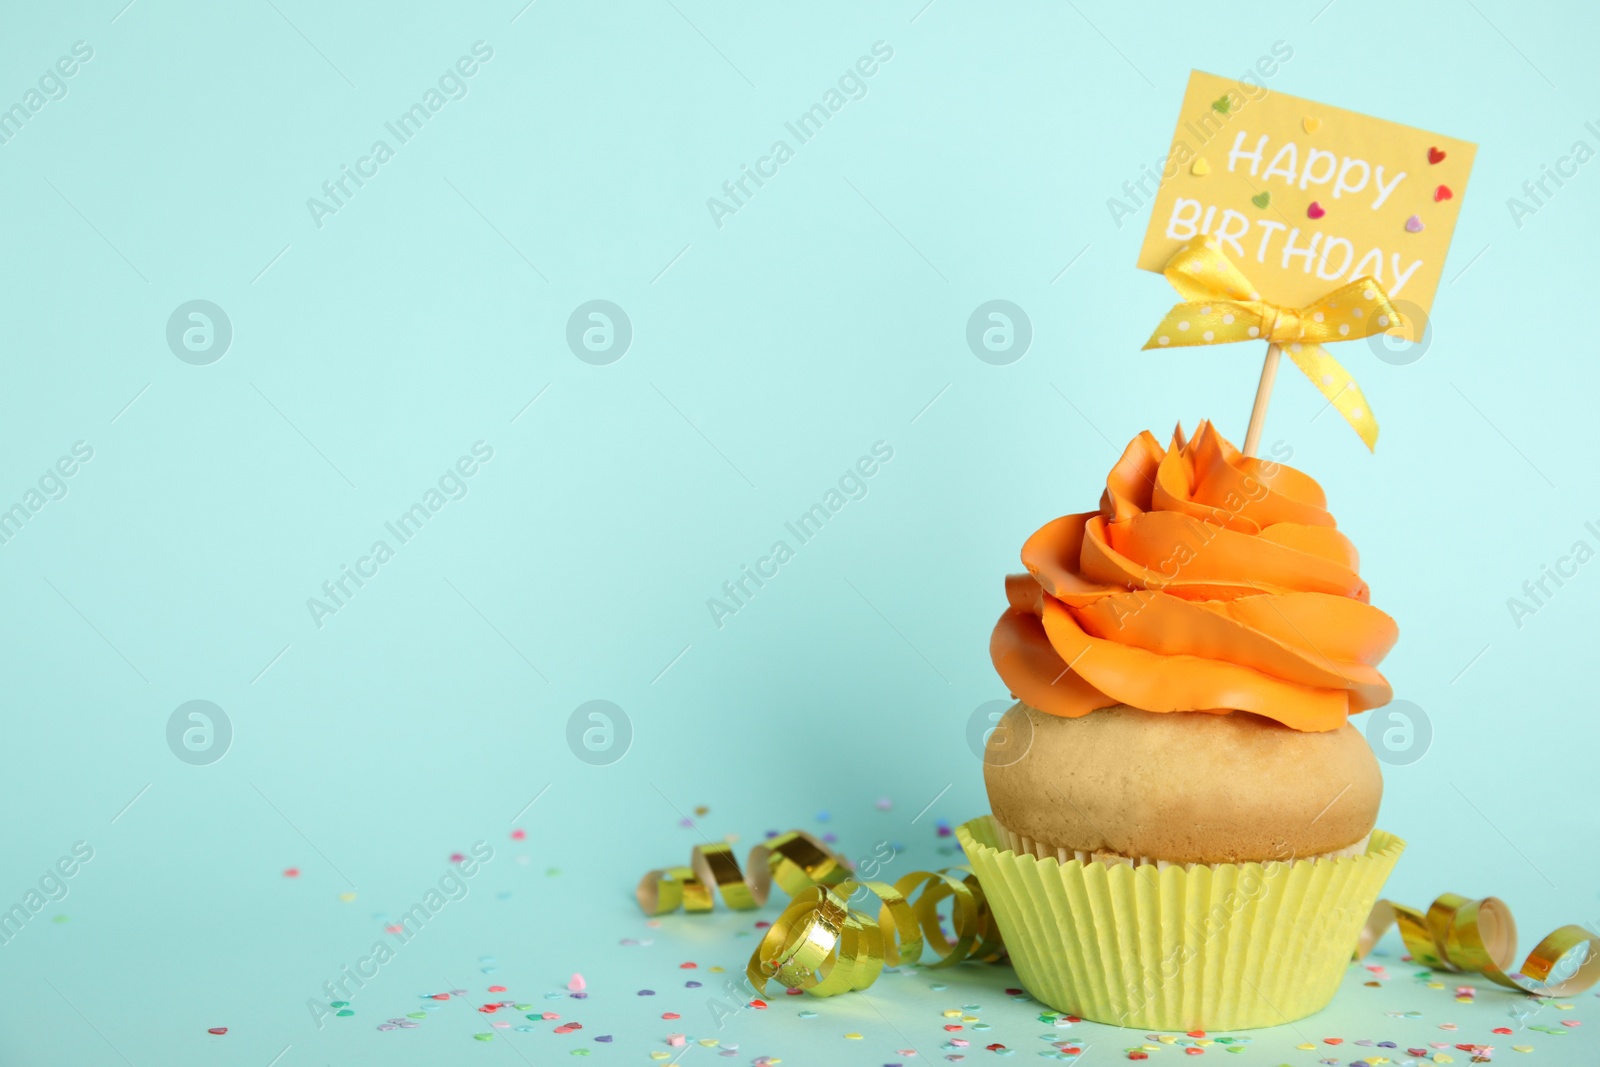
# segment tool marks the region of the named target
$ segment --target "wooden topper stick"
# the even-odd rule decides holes
[[[1268,347],[1242,450],[1244,456],[1253,457],[1257,454],[1267,409],[1277,373],[1281,356],[1279,344],[1271,343]]]

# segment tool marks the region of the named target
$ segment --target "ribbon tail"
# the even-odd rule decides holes
[[[1359,386],[1345,368],[1319,345],[1295,342],[1284,346],[1284,350],[1302,371],[1357,433],[1370,450],[1374,451],[1380,428]]]

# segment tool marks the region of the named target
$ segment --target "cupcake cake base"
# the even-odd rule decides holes
[[[1374,830],[1361,855],[1282,862],[1172,865],[1072,860],[1021,854],[1005,841],[990,816],[959,826],[957,834],[986,897],[1023,986],[1048,1007],[1100,1023],[1152,1030],[1236,1030],[1284,1024],[1316,1013],[1331,1000],[1349,964],[1360,931],[1405,844],[1383,830]]]
[[[1012,831],[991,817],[998,848],[1041,859],[1054,859],[1063,864],[1075,860],[1083,863],[1096,862],[1140,867],[1153,866],[1160,870],[1174,865],[1189,870],[1202,864],[1191,862],[1174,863],[1170,861],[1143,856],[1131,856],[1109,851],[1088,851],[1054,846]],[[1342,858],[1363,855],[1368,851],[1371,835],[1369,834],[1351,846],[1323,853],[1295,857],[1309,860]]]

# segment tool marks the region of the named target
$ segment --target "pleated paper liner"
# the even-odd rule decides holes
[[[1284,1024],[1319,1012],[1332,999],[1350,962],[1360,932],[1405,843],[1394,835],[1375,829],[1364,855],[1329,859],[1162,868],[1041,859],[1004,850],[990,815],[960,825],[957,834],[990,906],[1023,987],[1050,1008],[1101,1023],[1150,1030],[1236,1030]]]

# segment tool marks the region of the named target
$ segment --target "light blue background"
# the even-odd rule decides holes
[[[0,264],[0,505],[9,506],[80,439],[95,455],[0,553],[6,765],[0,899],[9,906],[79,839],[95,856],[0,954],[0,1063],[269,1063],[466,1062],[517,1039],[536,1063],[569,1047],[543,1032],[476,1045],[483,1021],[458,1004],[405,1034],[372,1029],[434,990],[502,982],[531,1002],[582,969],[592,981],[582,1042],[602,1061],[644,1063],[670,1027],[634,989],[681,987],[680,961],[743,965],[748,916],[642,922],[629,892],[645,868],[684,861],[697,832],[676,825],[697,804],[709,838],[805,825],[861,856],[886,837],[910,846],[906,868],[945,863],[930,824],[984,812],[980,767],[963,738],[973,708],[1002,695],[986,647],[1021,540],[1049,517],[1094,506],[1110,461],[1136,432],[1209,417],[1240,438],[1259,366],[1256,350],[1138,351],[1173,292],[1133,264],[1148,212],[1115,227],[1105,201],[1164,153],[1190,67],[1238,75],[1281,40],[1294,50],[1270,86],[1480,143],[1424,359],[1399,367],[1341,345],[1384,426],[1373,457],[1294,371],[1281,377],[1266,432],[1323,484],[1402,640],[1383,669],[1434,724],[1426,758],[1388,771],[1382,824],[1411,842],[1389,895],[1419,905],[1445,890],[1503,896],[1522,920],[1525,946],[1557,924],[1598,919],[1592,677],[1600,563],[1590,564],[1519,630],[1505,603],[1596,522],[1591,324],[1597,163],[1517,227],[1504,203],[1600,120],[1588,5],[1310,3],[1209,6],[813,4],[782,11],[694,1],[387,4],[109,2],[11,7],[0,35],[0,105],[10,106],[79,39],[94,56],[0,151],[6,226]],[[977,999],[1000,1012],[1004,970],[956,972],[948,995],[901,975],[864,998],[776,1007],[716,1035],[791,1063],[890,1062],[906,1038],[937,1059],[942,1009]],[[316,1029],[304,1002],[442,874],[449,854],[483,839],[495,860],[355,1001],[356,1016]],[[840,514],[720,630],[705,604],[880,439],[895,455]],[[305,604],[479,440],[495,457],[335,616],[315,626]],[[480,39],[494,58],[321,229],[305,204]],[[894,58],[735,215],[716,226],[705,203],[881,39]],[[1386,1010],[1426,1009],[1431,1024],[1467,1011],[1390,959],[1398,990],[1349,989],[1306,1033],[1393,1037]],[[624,707],[636,736],[622,762],[594,768],[568,752],[566,718],[592,697]],[[1025,308],[1035,339],[1019,363],[988,366],[965,346],[967,315],[996,297]],[[219,703],[235,730],[225,759],[194,768],[167,750],[167,716],[191,698]],[[635,337],[619,363],[593,367],[565,346],[568,314],[596,297],[625,308]],[[167,316],[193,298],[224,307],[235,337],[219,363],[193,367],[167,349]],[[1246,1063],[1316,1062],[1288,1030],[1259,1034]],[[1540,1063],[1593,1061],[1583,1031],[1537,1039]],[[1037,1025],[1020,1006],[1000,1039],[1032,1056]],[[1509,997],[1483,992],[1475,1034],[1504,1019]],[[702,1002],[683,1002],[685,1028],[710,1032]],[[1098,1033],[1107,1062],[1138,1036]]]

